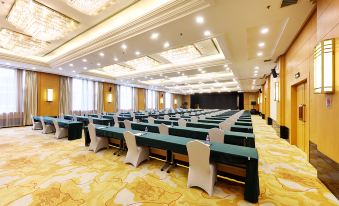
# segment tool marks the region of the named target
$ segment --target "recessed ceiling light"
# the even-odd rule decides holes
[[[58,68],[60,71],[64,69],[60,67]]]
[[[255,70],[254,73],[258,73],[258,70]]]
[[[257,45],[261,48],[263,48],[265,45],[265,43],[263,42],[261,42]]]
[[[151,39],[155,40],[158,39],[159,35],[159,33],[155,33],[157,32],[151,34]]]
[[[73,64],[69,64],[70,68],[71,67],[75,66]]]
[[[101,66],[101,64],[99,63],[97,63],[97,66]]]
[[[266,27],[265,27],[260,30],[261,34],[267,34],[269,31],[270,30]]]
[[[114,61],[118,61],[118,58],[116,57],[115,56]]]
[[[6,65],[11,65],[11,64],[7,62]]]
[[[35,68],[37,67],[32,67],[33,70],[37,69]]]
[[[180,74],[180,71],[178,71],[177,74]]]
[[[254,69],[257,70],[260,68],[257,66],[255,66]]]
[[[182,76],[185,76],[184,72],[183,74],[182,72]]]
[[[204,32],[204,36],[210,36],[211,34],[212,33],[208,30],[207,30],[205,31]]]
[[[201,71],[201,73],[205,73],[205,71]]]
[[[159,76],[163,76],[161,73]]]
[[[77,71],[74,70],[71,72],[75,73]]]
[[[140,55],[140,52],[138,51],[135,52],[136,55]]]
[[[87,70],[87,67],[83,67],[84,70]]]
[[[101,52],[98,54],[102,57],[105,55],[103,54],[105,53]]]
[[[205,23],[204,22],[204,18],[202,16],[198,16],[197,18],[196,16],[196,23],[201,24]]]
[[[168,48],[170,46],[169,42],[165,42],[163,46],[164,48]]]
[[[202,71],[201,67],[200,69],[199,67],[198,71]]]
[[[127,50],[127,45],[126,44],[122,44],[121,47],[121,48],[125,50],[126,48]]]
[[[262,52],[258,52],[257,55],[258,56],[262,56],[264,54]]]
[[[82,59],[83,62],[87,62],[87,59]]]
[[[228,66],[228,64],[225,64],[224,67],[227,68]]]

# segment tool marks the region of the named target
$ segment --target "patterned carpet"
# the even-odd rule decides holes
[[[96,154],[88,151],[84,146],[83,140],[71,141],[54,139],[52,135],[44,135],[39,131],[33,131],[28,127],[0,129],[0,205],[136,205],[253,205],[243,200],[243,184],[226,181],[218,181],[215,188],[214,196],[210,197],[204,192],[197,188],[187,189],[187,168],[178,167],[169,174],[160,171],[161,161],[152,159],[136,168],[123,163],[124,156],[118,157],[112,155],[114,149],[102,151]],[[290,145],[285,141],[277,137],[273,129],[256,115],[253,120],[257,146],[260,158],[259,168],[260,190],[259,205],[269,206],[274,205],[339,205],[338,201],[316,177],[316,171],[307,161],[304,154],[295,147]]]

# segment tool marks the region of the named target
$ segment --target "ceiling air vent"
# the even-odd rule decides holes
[[[299,1],[297,0],[282,0],[281,7],[281,8],[295,4]]]

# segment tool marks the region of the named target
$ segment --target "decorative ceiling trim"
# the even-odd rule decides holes
[[[72,61],[81,57],[99,50],[105,47],[112,45],[130,38],[147,31],[163,25],[187,15],[191,14],[199,10],[209,7],[211,5],[205,0],[191,0],[189,1],[174,1],[138,19],[110,32],[106,34],[101,36],[93,41],[87,43],[62,55],[50,60],[51,67],[57,67],[70,61]]]

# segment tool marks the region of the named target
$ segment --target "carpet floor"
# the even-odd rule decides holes
[[[229,205],[254,205],[243,200],[244,184],[223,180],[217,182],[215,188],[213,196],[209,196],[204,191],[197,188],[187,188],[187,177],[188,169],[183,167],[177,167],[168,174],[159,170],[164,162],[154,159],[145,162],[137,168],[123,163],[124,155],[119,157],[112,154],[115,148],[101,151],[97,153],[90,152],[84,145],[84,140],[69,141],[65,139],[57,140],[51,134],[47,135],[41,134],[41,131],[32,131],[30,127],[19,127],[15,128],[0,129],[0,205],[142,205],[218,205],[222,206]],[[277,136],[273,128],[265,124],[265,121],[256,116],[252,117],[257,149],[259,153],[259,167],[260,193],[258,205],[268,206],[275,205],[289,205],[293,206],[304,205],[339,205],[338,199],[318,180],[314,167],[308,162],[304,153]]]

